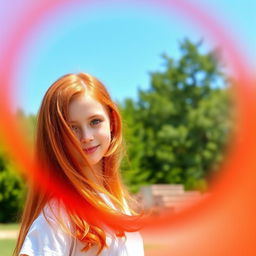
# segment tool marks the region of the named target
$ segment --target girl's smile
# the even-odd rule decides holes
[[[97,146],[85,148],[82,150],[87,154],[91,154],[95,152],[100,145]]]

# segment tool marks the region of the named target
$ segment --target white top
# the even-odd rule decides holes
[[[98,247],[94,247],[85,252],[81,252],[81,250],[85,245],[71,236],[61,228],[55,216],[55,211],[54,214],[48,204],[44,208],[45,215],[50,223],[48,223],[42,212],[32,224],[25,238],[20,254],[25,254],[31,256],[96,256],[96,254]],[[99,256],[144,256],[143,241],[141,235],[137,232],[125,232],[126,236],[126,240],[122,237],[120,238],[110,233],[106,233],[106,242],[108,247],[103,249]],[[63,208],[58,215],[65,220],[67,227],[71,229],[71,225],[68,217]],[[104,195],[102,195],[106,202],[113,206],[108,198]],[[51,205],[53,210],[57,209],[52,203]]]

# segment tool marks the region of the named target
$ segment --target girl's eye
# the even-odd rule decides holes
[[[91,121],[91,122],[92,125],[96,125],[100,123],[101,122],[103,121],[99,119],[95,119]]]
[[[71,126],[71,128],[74,132],[78,132],[79,131],[79,127],[75,126]]]

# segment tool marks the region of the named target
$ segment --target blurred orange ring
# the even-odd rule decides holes
[[[256,238],[255,234],[256,226],[255,216],[256,204],[255,196],[256,190],[255,182],[256,178],[256,171],[254,171],[254,161],[256,149],[255,92],[253,79],[250,74],[250,68],[236,46],[231,36],[223,29],[223,25],[199,7],[184,0],[168,1],[161,0],[155,1],[151,0],[147,1],[141,0],[141,4],[156,6],[166,12],[176,10],[180,15],[204,29],[212,39],[217,41],[226,52],[229,59],[229,63],[236,74],[237,80],[234,89],[237,100],[237,131],[231,142],[227,156],[222,168],[221,175],[212,190],[212,197],[204,202],[191,208],[176,216],[168,216],[162,219],[147,220],[148,224],[144,231],[155,239],[165,240],[163,247],[159,247],[154,255],[197,256],[256,255]],[[1,85],[0,90],[0,99],[2,105],[0,109],[0,132],[1,140],[27,176],[33,170],[34,166],[31,153],[17,127],[14,116],[11,112],[11,100],[16,88],[12,87],[10,79],[13,75],[13,67],[21,46],[32,28],[45,18],[49,11],[68,3],[72,4],[71,0],[43,0],[32,3],[27,7],[20,19],[16,21],[16,26],[2,44],[3,55],[0,64]],[[94,1],[87,1],[82,4],[92,4]],[[130,1],[130,4],[135,3],[137,1]],[[108,1],[114,4],[115,1]]]

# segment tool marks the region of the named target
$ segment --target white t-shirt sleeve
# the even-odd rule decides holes
[[[72,247],[74,243],[74,238],[61,228],[61,226],[56,218],[55,214],[53,214],[49,207],[45,207],[45,213],[47,217],[47,221],[43,213],[41,213],[38,217],[32,224],[26,236],[22,247],[19,254],[25,254],[31,256],[67,256],[71,255]],[[66,216],[62,214],[61,218],[62,217],[66,218]],[[65,224],[67,224],[67,219]]]

